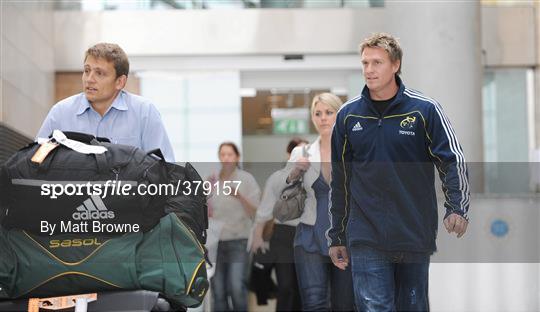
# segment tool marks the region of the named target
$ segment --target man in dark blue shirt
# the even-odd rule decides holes
[[[400,78],[402,51],[396,39],[388,34],[374,34],[360,45],[364,76],[366,83],[361,95],[344,104],[338,113],[332,136],[332,174],[330,214],[331,226],[327,233],[330,255],[334,264],[344,270],[351,259],[356,305],[360,311],[428,311],[428,276],[430,256],[436,249],[435,243],[438,221],[437,203],[434,182],[434,164],[439,173],[445,197],[445,208],[444,225],[449,233],[455,232],[459,238],[466,232],[468,222],[467,215],[470,195],[467,170],[463,152],[452,127],[440,104],[417,91],[405,87]]]

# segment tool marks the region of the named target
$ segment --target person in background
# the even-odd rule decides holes
[[[168,162],[175,162],[173,151],[158,110],[149,100],[123,90],[126,84],[129,71],[129,61],[127,55],[117,44],[107,43],[99,43],[86,50],[84,61],[84,68],[82,76],[83,92],[61,100],[52,107],[37,134],[37,138],[46,138],[55,130],[81,132],[108,139],[113,143],[135,146],[147,151],[159,148]]]
[[[218,245],[215,275],[212,279],[212,291],[214,302],[213,306],[215,311],[247,311],[247,298],[246,277],[248,257],[247,248],[247,241],[252,227],[252,223],[259,205],[261,192],[255,178],[249,173],[239,168],[240,154],[237,146],[231,142],[225,142],[219,145],[218,153],[221,166],[220,172],[211,175],[207,180],[214,185],[207,204],[212,208],[212,218],[221,221],[223,224]],[[232,299],[232,308],[228,303],[228,296]]]
[[[273,173],[267,180],[265,186],[260,206],[257,210],[252,242],[249,250],[253,253],[261,252],[266,253],[265,259],[269,261],[275,269],[277,281],[277,298],[276,311],[297,311],[301,309],[301,304],[296,271],[294,261],[294,250],[293,243],[295,234],[299,219],[287,221],[281,224],[277,219],[272,220],[275,224],[273,229],[273,233],[269,242],[269,249],[265,250],[267,245],[263,238],[263,232],[265,225],[269,221],[273,219],[273,208],[280,195],[282,190],[282,186],[281,182],[284,177],[283,169]],[[299,138],[294,138],[287,144],[287,159],[289,159],[292,151],[296,146],[308,144],[306,140]]]
[[[290,159],[285,169],[286,177],[281,180],[281,189],[302,178],[304,188],[307,194],[304,210],[299,220],[294,241],[294,254],[303,310],[308,311],[349,311],[354,310],[354,304],[351,269],[341,270],[332,265],[326,240],[325,232],[330,226],[328,210],[331,173],[331,149],[330,144],[332,131],[337,113],[343,102],[335,95],[328,92],[314,96],[311,107],[311,118],[320,137],[306,147],[297,147],[292,151]],[[304,153],[304,149],[308,150],[306,156]]]

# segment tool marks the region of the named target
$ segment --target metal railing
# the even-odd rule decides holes
[[[183,10],[192,9],[239,9],[262,8],[349,8],[376,7],[384,7],[384,0],[103,0],[99,1],[93,0],[80,0],[76,1],[70,0],[61,0],[56,3],[56,10],[92,10],[96,11],[103,10],[160,10],[179,9]]]

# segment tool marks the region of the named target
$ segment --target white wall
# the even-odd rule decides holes
[[[478,195],[471,198],[470,222],[466,235],[459,239],[447,233],[441,224],[437,241],[438,251],[432,258],[432,264],[430,270],[430,301],[433,311],[540,311],[539,297],[540,293],[540,234],[538,226],[540,219],[540,196],[482,196]],[[507,224],[507,232],[503,235],[493,235],[497,232],[492,227],[495,221],[501,221]]]
[[[477,312],[509,312],[536,312],[540,310],[540,304],[537,300],[540,296],[539,283],[540,265],[536,263],[432,263],[430,267],[430,303],[431,311],[438,312],[454,312],[458,311]]]
[[[503,8],[495,6],[489,7],[489,6],[482,9],[482,27],[489,36],[482,36],[483,60],[484,64],[490,66],[531,66],[536,63],[537,46],[535,45],[537,32],[533,26],[535,23],[535,12],[531,6],[518,6]]]
[[[162,72],[150,71],[139,74],[141,86],[141,95],[152,100],[160,112],[175,154],[176,161],[180,162],[205,163],[218,162],[217,151],[219,144],[225,141],[231,141],[242,147],[242,131],[239,72],[230,71],[216,72],[211,73],[197,72]],[[199,167],[195,167],[202,170],[201,175],[205,176],[208,172],[207,166]]]
[[[54,4],[50,2],[26,1],[0,1],[1,28],[0,59],[0,122],[4,123],[13,129],[31,138],[35,136],[54,99],[54,67],[53,20],[54,15],[52,9]]]

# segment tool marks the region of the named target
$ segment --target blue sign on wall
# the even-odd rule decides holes
[[[490,230],[491,229],[492,234],[497,237],[503,237],[507,235],[509,231],[509,226],[507,222],[501,219],[495,219],[491,224]]]

